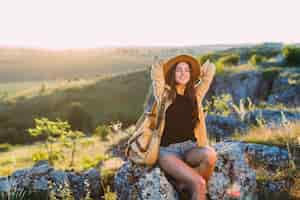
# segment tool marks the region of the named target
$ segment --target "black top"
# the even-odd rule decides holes
[[[173,103],[167,108],[166,113],[165,120],[165,124],[163,132],[163,135],[161,139],[161,146],[166,146],[170,144],[175,143],[182,142],[191,139],[191,140],[195,140],[194,135],[194,130],[193,132],[194,127],[192,123],[192,108],[193,110],[192,104],[189,98],[186,96],[176,93],[176,97]]]

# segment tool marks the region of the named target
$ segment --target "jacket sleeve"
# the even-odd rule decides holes
[[[208,61],[202,65],[202,69],[204,72],[204,74],[201,74],[200,77],[201,82],[195,85],[196,93],[197,98],[199,103],[202,103],[202,101],[208,90],[214,77],[216,70],[216,68],[214,64]]]
[[[197,123],[197,125],[194,130],[195,136],[195,137],[197,141],[198,146],[203,147],[208,146],[209,144],[207,134],[206,124],[205,119],[205,114],[204,114],[202,106],[199,106],[199,123]]]
[[[157,102],[160,102],[163,91],[165,86],[165,82],[163,68],[163,60],[158,60],[152,65],[150,75],[151,73],[151,78],[153,90],[153,94]]]

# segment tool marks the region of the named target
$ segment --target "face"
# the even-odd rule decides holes
[[[175,74],[175,80],[177,84],[180,84],[185,85],[190,79],[190,69],[188,63],[184,62],[180,62],[176,65]]]

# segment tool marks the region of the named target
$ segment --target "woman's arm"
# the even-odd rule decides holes
[[[165,81],[163,69],[163,60],[158,60],[152,65],[151,70],[151,77],[153,89],[153,93],[155,98],[157,102],[160,102],[165,85]]]
[[[210,86],[215,74],[216,70],[215,64],[214,63],[210,63],[208,59],[202,66],[200,70],[201,72],[200,74],[201,82],[195,85],[196,95],[199,103],[202,103],[202,101]]]

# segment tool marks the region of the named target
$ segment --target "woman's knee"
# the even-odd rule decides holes
[[[214,148],[210,147],[204,147],[206,148],[205,152],[206,150],[206,158],[209,166],[213,167],[213,165],[214,167],[217,160],[217,153]]]
[[[193,166],[197,166],[204,163],[210,167],[212,167],[215,165],[217,158],[217,154],[214,148],[207,146],[209,147],[198,147],[193,149],[186,154],[185,158],[186,162],[187,162]]]

